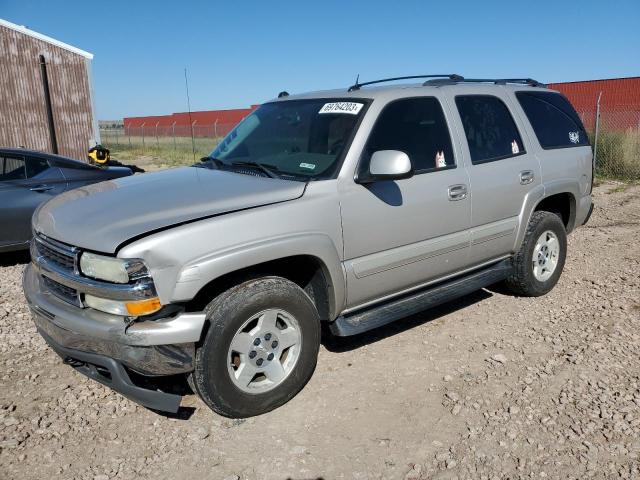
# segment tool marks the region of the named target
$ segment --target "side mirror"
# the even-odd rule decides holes
[[[407,154],[401,151],[393,150],[381,150],[373,153],[370,160],[369,167],[369,172],[364,172],[358,175],[357,182],[363,184],[386,180],[398,180],[413,177],[413,170],[410,159]]]

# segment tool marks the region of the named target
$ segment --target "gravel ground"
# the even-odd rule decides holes
[[[326,478],[447,478],[639,478],[640,469],[640,187],[619,188],[609,183],[595,190],[596,209],[589,224],[570,235],[567,265],[558,285],[548,296],[532,299],[511,297],[496,289],[480,291],[464,299],[354,339],[324,339],[316,373],[305,389],[287,405],[269,414],[246,420],[229,420],[212,413],[194,396],[184,397],[185,414],[171,419],[140,407],[63,365],[35,332],[20,287],[23,264],[0,267],[0,478],[64,478],[106,480],[112,478],[295,479]],[[5,265],[17,258],[4,258]]]

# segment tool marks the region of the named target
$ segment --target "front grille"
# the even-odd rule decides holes
[[[75,306],[82,307],[81,303],[79,299],[78,291],[74,289],[59,283],[46,276],[42,276],[43,283],[49,291],[57,297],[66,302]]]
[[[36,243],[35,243],[39,254],[51,263],[68,270],[74,271],[76,262],[77,250],[76,248],[65,245],[58,242],[54,242],[39,235],[35,236]]]

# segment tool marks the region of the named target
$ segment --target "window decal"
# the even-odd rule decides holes
[[[570,131],[569,134],[569,139],[573,144],[577,144],[580,142],[580,138],[579,131]]]

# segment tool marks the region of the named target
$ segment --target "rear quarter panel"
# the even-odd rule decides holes
[[[592,181],[592,162],[593,156],[591,147],[587,146],[547,149],[542,148],[534,131],[516,97],[517,89],[509,92],[513,104],[530,140],[532,153],[539,159],[541,174],[541,184],[543,190],[538,198],[525,202],[521,216],[520,229],[515,248],[517,249],[522,241],[530,217],[536,206],[543,198],[560,193],[569,193],[574,196],[577,210],[574,223],[568,226],[569,231],[579,224],[585,205],[590,205],[590,189]],[[543,90],[548,92],[548,88]]]

